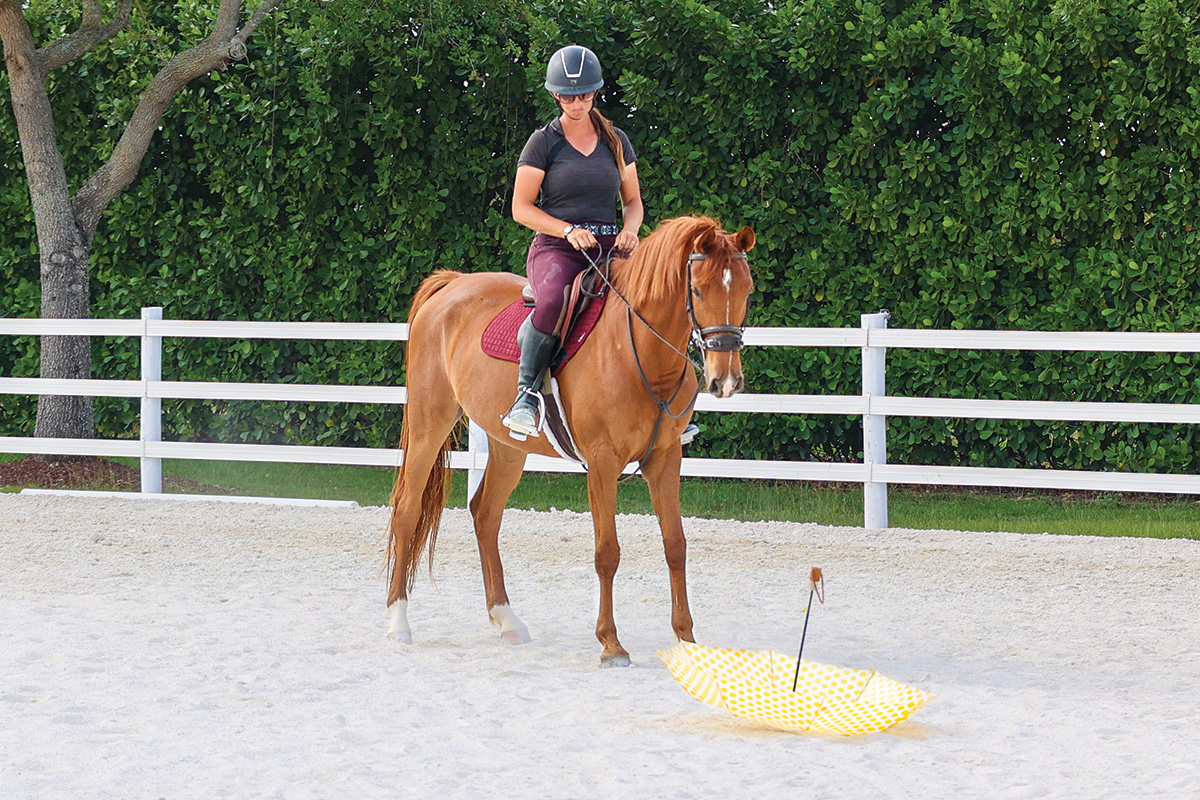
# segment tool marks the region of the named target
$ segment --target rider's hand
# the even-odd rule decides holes
[[[616,238],[614,247],[618,251],[627,254],[632,254],[638,246],[639,240],[636,233],[628,231],[622,231]]]
[[[565,237],[575,250],[585,250],[594,248],[598,246],[598,242],[592,232],[586,228],[576,227]]]

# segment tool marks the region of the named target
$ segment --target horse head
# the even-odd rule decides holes
[[[687,307],[693,330],[693,337],[704,358],[704,389],[717,397],[729,397],[742,389],[744,385],[740,354],[750,292],[754,289],[746,255],[755,245],[755,234],[751,228],[744,227],[735,234],[728,234],[716,228],[709,228],[695,240],[688,261],[688,288]]]

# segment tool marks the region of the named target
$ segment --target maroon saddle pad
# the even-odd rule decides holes
[[[519,327],[532,310],[524,305],[523,300],[517,300],[503,309],[486,327],[481,338],[481,347],[486,354],[492,357],[513,362],[519,362],[520,351],[516,338]],[[552,373],[556,374],[580,348],[594,327],[603,309],[608,292],[590,302],[574,322],[564,343],[563,356],[553,365]]]

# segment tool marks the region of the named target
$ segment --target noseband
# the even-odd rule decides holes
[[[717,325],[701,327],[695,315],[692,299],[693,294],[692,271],[693,262],[706,260],[708,256],[702,253],[692,253],[688,258],[688,286],[686,304],[687,310],[692,326],[692,341],[701,353],[711,350],[715,352],[739,352],[743,346],[744,320],[742,325]],[[745,252],[733,254],[735,258],[747,259]]]

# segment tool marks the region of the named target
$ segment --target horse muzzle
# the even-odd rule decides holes
[[[744,381],[741,367],[740,354],[743,344],[742,338],[743,328],[739,326],[719,325],[695,329],[694,335],[698,349],[704,354],[704,389],[718,398],[730,397],[743,389]]]
[[[740,354],[736,351],[720,351],[710,350],[705,353],[704,368],[704,389],[717,398],[725,398],[730,397],[744,389],[744,379],[741,366]]]

